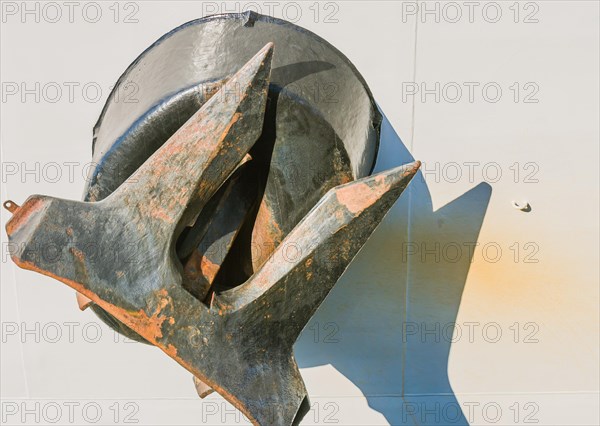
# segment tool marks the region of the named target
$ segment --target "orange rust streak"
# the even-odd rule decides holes
[[[379,198],[382,192],[386,191],[379,188],[381,187],[373,188],[365,183],[357,183],[340,188],[336,190],[336,196],[339,202],[347,208],[351,213],[356,214],[362,211],[366,207],[376,202]]]
[[[167,317],[159,317],[160,312],[160,308],[150,317],[142,310],[135,312],[127,311],[103,300],[93,292],[85,287],[80,283],[57,275],[45,270],[40,269],[34,264],[30,262],[24,262],[12,255],[13,261],[21,268],[37,272],[63,282],[90,299],[147,340],[151,343],[156,346],[205,383],[216,391],[239,410],[256,426],[260,426],[257,420],[253,418],[249,410],[233,395],[207,377],[199,370],[177,355],[177,348],[171,344],[162,344],[157,341],[162,335],[161,325]],[[169,300],[163,299],[160,304],[163,307],[167,305]],[[167,296],[167,291],[163,289],[159,294],[161,296]]]
[[[201,169],[202,173],[207,164],[215,160],[215,155],[220,153],[220,146],[229,134],[233,125],[242,117],[242,113],[236,112],[227,124],[218,139],[206,145],[212,139],[196,135],[209,132],[200,132],[191,125],[184,125],[183,130],[176,133],[139,169],[135,176],[139,178],[145,174],[152,178],[155,185],[163,179],[164,175],[172,173],[174,169],[180,167],[178,162],[172,159],[178,155],[187,155],[190,149],[196,151],[200,147],[211,156]],[[182,185],[177,196],[164,199],[156,198],[151,198],[142,205],[137,206],[141,213],[169,224],[173,224],[177,218],[172,213],[180,214],[178,207],[185,207],[194,194],[189,185]],[[205,192],[201,181],[198,194]],[[202,112],[198,117],[194,116],[193,120],[199,120],[206,112]],[[200,145],[199,140],[205,143]]]
[[[271,211],[264,198],[261,202],[256,218],[252,236],[252,242],[258,252],[252,254],[252,264],[254,271],[257,271],[269,257],[283,238],[283,233],[274,219]]]
[[[170,216],[168,212],[163,209],[162,206],[158,205],[153,208],[154,209],[149,209],[148,214],[149,212],[150,216],[156,219],[161,220],[167,223],[174,223],[174,219]]]
[[[55,279],[68,285],[89,299],[114,316],[154,345],[157,345],[157,339],[162,338],[162,323],[169,318],[165,316],[160,316],[160,312],[169,302],[167,293],[164,289],[159,292],[161,299],[159,307],[152,316],[148,316],[143,309],[136,311],[128,311],[124,309],[105,301],[93,292],[85,287],[80,283],[39,268],[34,263],[22,261],[14,255],[11,259],[21,268],[37,272]]]
[[[217,142],[215,145],[217,146],[221,144],[229,134],[232,127],[242,116],[241,112],[236,112],[232,117],[231,119],[222,133]]]
[[[255,426],[261,426],[255,418],[251,414],[247,407],[244,406],[234,395],[230,393],[215,382],[207,377],[199,370],[181,358],[177,356],[177,349],[171,345],[163,346],[158,344],[154,344],[158,347],[182,366],[189,371],[200,380],[213,389],[244,414],[251,422]]]
[[[29,218],[32,214],[40,210],[45,204],[42,199],[36,197],[35,199],[27,201],[24,205],[17,209],[11,219],[7,222],[6,227],[6,231],[9,236],[21,227]]]
[[[71,249],[70,247],[70,252],[81,262],[83,262],[85,259],[83,252],[73,247]]]
[[[207,280],[212,284],[212,283],[220,268],[220,265],[214,263],[209,260],[206,256],[202,256],[201,261],[201,267],[202,273]]]

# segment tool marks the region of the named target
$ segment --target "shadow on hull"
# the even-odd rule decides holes
[[[407,190],[364,246],[305,329],[295,345],[295,353],[299,366],[304,368],[330,364],[360,389],[371,408],[381,413],[390,424],[465,425],[469,424],[455,396],[448,377],[448,362],[454,328],[473,253],[468,247],[477,241],[491,195],[491,185],[481,183],[450,203],[434,212],[430,192],[420,171]],[[414,160],[407,148],[384,116],[379,155],[375,171],[385,170]],[[462,249],[457,256],[456,246]]]

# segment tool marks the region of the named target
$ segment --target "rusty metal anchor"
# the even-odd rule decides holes
[[[215,390],[245,414],[256,425],[297,425],[309,408],[307,393],[291,348],[302,330],[345,269],[417,172],[419,161],[358,180],[351,164],[325,162],[335,171],[319,185],[322,194],[303,211],[285,211],[286,204],[278,205],[273,201],[273,179],[285,180],[276,174],[277,141],[273,142],[272,110],[277,104],[280,89],[274,91],[272,65],[274,61],[274,43],[268,43],[232,76],[217,85],[218,89],[114,191],[83,202],[33,195],[21,207],[8,200],[3,205],[14,214],[5,227],[13,250],[11,256],[16,265],[54,278],[77,290],[80,309],[91,306],[118,329],[158,347],[193,374],[198,392],[202,397]],[[257,255],[249,250],[255,242],[272,242],[268,249]],[[272,217],[293,216],[288,222]],[[301,194],[291,191],[281,197]],[[252,15],[255,22],[262,17]]]

